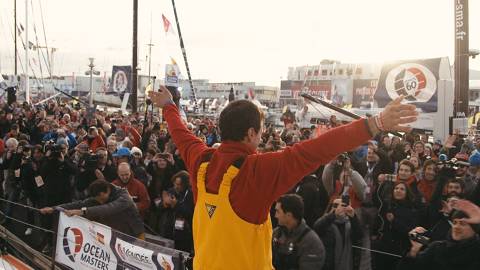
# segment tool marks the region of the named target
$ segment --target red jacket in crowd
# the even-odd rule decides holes
[[[88,136],[85,137],[84,142],[85,142],[89,145],[89,149],[94,152],[96,152],[96,149],[100,147],[106,147],[106,145],[103,139],[100,135],[97,135],[93,140],[89,140]]]
[[[150,198],[147,190],[144,184],[135,178],[131,177],[131,178],[127,184],[124,184],[121,180],[117,179],[111,183],[115,185],[124,188],[126,188],[136,205],[139,211],[141,216],[143,217],[150,206]]]

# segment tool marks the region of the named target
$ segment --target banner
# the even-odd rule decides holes
[[[382,68],[378,83],[378,86],[374,95],[374,100],[379,108],[385,107],[388,103],[401,95],[405,95],[404,103],[414,104],[424,112],[437,112],[437,83],[439,79],[439,71],[441,58],[434,59],[410,60],[393,62],[384,64]]]
[[[131,66],[113,66],[112,69],[112,81],[111,83],[112,91],[119,93],[131,93],[131,72],[132,74]]]
[[[357,79],[353,81],[353,88],[352,107],[357,108],[370,108],[373,101],[374,95],[377,87],[378,79]]]
[[[181,261],[180,254],[188,255],[186,253],[163,247],[134,238],[115,231],[109,227],[80,217],[67,217],[64,213],[60,213],[57,233],[55,258],[56,262],[75,270],[115,270],[126,269],[141,270],[145,269],[158,270],[171,270],[182,269],[183,262]]]

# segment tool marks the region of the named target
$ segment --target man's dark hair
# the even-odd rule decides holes
[[[399,167],[402,165],[408,166],[410,169],[412,174],[415,173],[415,168],[414,164],[410,161],[406,159],[405,159],[401,161],[399,165]]]
[[[294,218],[298,221],[302,221],[304,214],[304,205],[303,200],[299,195],[295,194],[286,194],[282,196],[281,196],[277,202],[280,203],[280,207],[282,208],[283,212],[288,213],[288,212],[292,214]]]
[[[425,161],[423,165],[423,170],[425,171],[428,166],[430,166],[434,165],[435,167],[435,171],[437,170],[436,167],[437,169],[436,165],[437,165],[435,161],[430,159],[429,159]]]
[[[457,184],[459,184],[462,190],[463,193],[465,189],[465,181],[464,183],[463,179],[459,178],[452,178],[448,180],[447,185],[448,187],[448,184],[452,183]]]
[[[183,188],[188,188],[189,186],[189,179],[190,177],[188,172],[184,170],[178,172],[174,175],[173,175],[171,179],[172,183],[177,179],[175,178],[180,178],[182,183]]]
[[[264,117],[263,112],[261,112],[257,106],[251,102],[247,100],[238,100],[232,102],[228,104],[226,108],[222,110],[219,121],[220,135],[223,141],[227,140],[238,141],[242,141],[247,134],[249,128],[253,128],[255,132],[259,132],[261,128],[261,123]]]
[[[90,196],[95,197],[99,195],[100,193],[105,192],[112,189],[112,184],[104,180],[96,180],[90,184],[88,189]]]

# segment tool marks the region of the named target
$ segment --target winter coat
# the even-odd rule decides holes
[[[325,261],[325,249],[322,242],[317,234],[308,227],[304,219],[302,222],[294,229],[290,232],[284,227],[278,227],[274,229],[272,238],[273,258],[273,264],[276,270],[314,270],[321,269]]]
[[[108,226],[115,230],[116,230],[134,237],[137,237],[144,232],[144,226],[138,210],[135,204],[126,190],[112,185],[111,188],[111,192],[108,201],[104,204],[100,204],[92,197],[85,199],[86,200],[59,205],[59,207],[66,209],[79,209],[86,207],[87,209],[84,217],[90,220],[95,221]]]
[[[399,270],[421,270],[425,269],[446,270],[475,270],[480,269],[480,240],[478,235],[473,236],[475,237],[465,240],[459,241],[455,241],[450,238],[444,241],[433,242],[430,244],[414,258],[408,257],[404,257],[399,264],[397,268]]]

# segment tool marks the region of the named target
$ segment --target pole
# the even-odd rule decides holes
[[[30,0],[25,0],[25,71],[26,75],[25,82],[25,96],[26,102],[30,103],[30,95],[29,90],[30,92],[29,85],[29,43],[28,34],[29,30],[28,17],[28,1]]]
[[[138,32],[137,34],[138,28],[138,0],[133,0],[133,35],[132,58],[132,96],[131,94],[132,102],[132,112],[135,113],[137,112],[137,85],[138,83],[137,72],[138,59],[137,61],[138,53]]]
[[[454,89],[455,97],[455,107],[454,117],[469,117],[469,43],[468,8],[468,0],[454,0],[455,36],[454,35],[455,45],[454,79],[455,91]]]
[[[186,50],[184,44],[179,23],[179,21],[174,0],[172,0],[172,4],[176,22],[178,34],[179,35],[180,45],[182,52],[185,64],[189,82],[191,90],[192,96],[195,105],[195,109],[197,106],[197,101],[196,96],[195,89],[193,86],[193,84],[187,58]]]
[[[150,42],[150,43],[146,45],[149,46],[149,54],[148,58],[149,58],[148,66],[149,64],[148,69],[148,81],[150,85],[151,81],[151,54],[152,46],[153,46],[155,45]]]
[[[15,57],[14,64],[14,72],[15,78],[17,75],[17,57],[18,59],[17,50],[17,31],[18,33],[17,26],[17,11],[16,13],[17,7],[17,0],[14,0],[14,53]]]
[[[94,66],[93,61],[94,63],[94,58],[89,58],[90,64],[89,63],[90,71],[90,90],[89,105],[91,109],[93,106],[93,98],[94,94],[93,89],[93,70]]]

